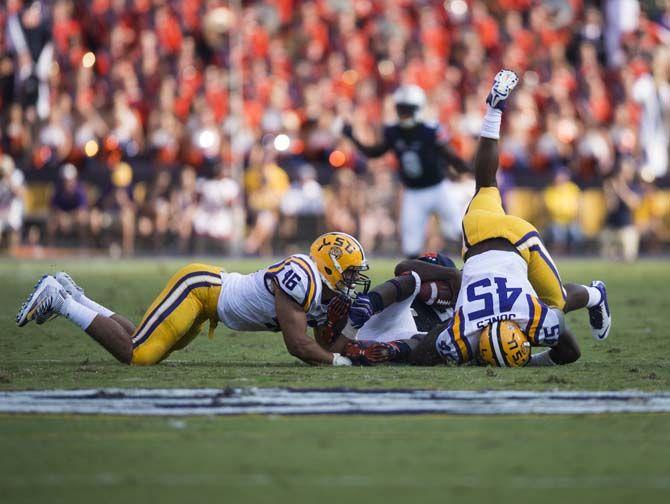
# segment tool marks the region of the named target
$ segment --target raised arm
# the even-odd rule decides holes
[[[454,169],[459,174],[471,172],[469,167],[467,162],[459,156],[451,147],[447,142],[440,142],[439,145],[440,150],[446,161],[448,165]]]
[[[359,151],[369,158],[374,158],[379,157],[388,151],[390,147],[385,137],[379,144],[367,145],[363,144],[354,136],[352,126],[346,122],[342,129],[342,135],[351,140]]]

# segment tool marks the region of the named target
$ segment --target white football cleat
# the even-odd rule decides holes
[[[519,82],[518,76],[512,71],[503,69],[497,73],[494,79],[494,83],[490,93],[487,97],[486,102],[488,104],[492,107],[502,111],[505,107],[505,101]]]
[[[612,318],[608,303],[606,287],[604,282],[597,280],[591,282],[590,286],[599,290],[601,294],[601,299],[598,304],[588,309],[589,315],[589,321],[593,338],[598,341],[601,341],[607,338],[611,329]]]
[[[80,295],[84,294],[84,290],[76,283],[68,273],[62,271],[55,274],[55,278],[58,283],[65,289],[67,293],[71,295],[76,300]]]
[[[16,322],[19,327],[23,327],[29,322],[33,320],[40,324],[58,316],[58,312],[64,301],[69,295],[61,285],[55,278],[49,275],[45,275],[38,281],[33,290],[21,307],[16,317]]]

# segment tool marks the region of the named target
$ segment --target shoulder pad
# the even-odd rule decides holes
[[[268,268],[266,275],[266,284],[275,284],[267,286],[274,292],[274,288],[278,287],[301,306],[305,312],[308,312],[313,303],[320,296],[321,284],[317,269],[312,260],[307,256],[300,254],[291,256],[280,262]]]

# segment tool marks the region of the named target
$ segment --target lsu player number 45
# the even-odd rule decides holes
[[[505,213],[496,181],[498,162],[498,142],[503,111],[507,100],[518,83],[518,77],[510,70],[503,70],[496,75],[491,92],[487,98],[487,111],[483,121],[475,162],[476,193],[469,205],[462,222],[464,268],[453,318],[445,328],[431,333],[417,347],[409,360],[415,364],[434,363],[436,358],[452,364],[471,362],[478,356],[491,365],[517,365],[526,363],[541,366],[571,363],[581,357],[577,341],[565,325],[564,313],[587,307],[593,337],[598,341],[607,338],[611,328],[611,316],[604,282],[594,281],[590,285],[564,284],[553,261],[534,226],[522,219]],[[551,347],[526,359],[525,352],[515,354],[513,346],[520,345],[526,349],[525,339],[531,347]]]
[[[369,289],[369,280],[364,273],[368,268],[364,250],[355,238],[347,234],[334,232],[321,235],[311,246],[309,255],[295,254],[277,263],[250,274],[227,272],[221,267],[192,263],[177,271],[147,310],[137,327],[125,317],[91,300],[68,274],[61,272],[54,276],[46,275],[40,279],[17,314],[17,325],[23,326],[32,321],[41,324],[58,316],[63,316],[85,331],[122,363],[140,365],[156,364],[190,343],[209,321],[210,334],[219,322],[236,331],[280,331],[289,353],[310,364],[351,365],[351,361],[338,353],[323,348],[307,334],[308,327],[319,328],[327,324],[328,303],[340,296],[350,298]]]

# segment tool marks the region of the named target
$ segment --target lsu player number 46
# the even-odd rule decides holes
[[[190,343],[209,321],[210,334],[219,322],[236,331],[281,331],[288,353],[310,364],[351,365],[351,361],[338,353],[322,348],[307,333],[308,327],[320,328],[327,324],[328,303],[340,296],[350,298],[369,289],[369,280],[364,273],[368,268],[364,250],[355,238],[347,234],[334,232],[321,235],[311,246],[309,255],[295,254],[277,263],[250,274],[227,272],[221,267],[192,263],[177,271],[147,310],[139,325],[135,326],[130,320],[90,299],[68,274],[61,272],[54,276],[46,275],[40,279],[17,314],[16,322],[21,327],[32,321],[41,324],[60,315],[81,328],[122,363],[140,365],[156,364]]]
[[[564,313],[587,307],[593,337],[598,341],[607,338],[611,328],[611,316],[604,282],[594,280],[590,285],[564,284],[554,263],[535,228],[525,220],[505,213],[496,181],[498,162],[498,142],[503,111],[507,100],[518,83],[517,75],[508,70],[503,70],[496,75],[491,92],[487,98],[487,111],[483,121],[475,162],[476,192],[463,218],[463,267],[460,291],[457,299],[453,318],[445,328],[431,333],[417,346],[409,360],[415,364],[435,363],[436,358],[455,365],[470,362],[479,354],[487,362],[494,365],[516,365],[526,360],[523,353],[518,355],[518,362],[510,362],[506,357],[513,355],[511,346],[524,343],[524,338],[532,347],[545,346],[551,349],[533,354],[527,362],[531,365],[541,366],[571,363],[578,359],[580,352],[576,339],[565,326]],[[480,348],[483,341],[486,348]]]

